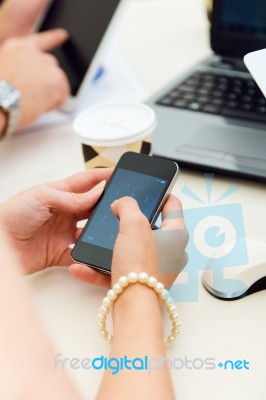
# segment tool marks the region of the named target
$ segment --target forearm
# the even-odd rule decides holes
[[[39,323],[36,317],[27,292],[18,271],[19,269],[18,262],[13,253],[5,242],[5,238],[0,231],[1,248],[0,261],[0,273],[2,278],[0,282],[0,311],[1,331],[0,352],[1,356],[0,365],[0,374],[1,378],[0,395],[0,399],[15,398],[23,398],[40,400],[47,399],[79,399],[78,394],[70,381],[64,371],[54,369],[54,354],[48,339]]]
[[[153,290],[139,284],[135,284],[127,288],[114,304],[113,315],[114,335],[110,357],[120,358],[126,356],[130,359],[146,357],[160,359],[165,357],[165,350],[163,342],[163,329],[159,298]],[[109,399],[111,394],[115,394],[116,400],[123,399],[135,399],[139,398],[144,399],[165,399],[170,400],[174,398],[170,375],[167,363],[163,363],[162,367],[156,370],[149,371],[145,370],[130,370],[124,369],[114,376],[110,370],[106,371],[98,396],[98,400]]]

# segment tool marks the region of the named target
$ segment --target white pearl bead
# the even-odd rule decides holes
[[[124,288],[128,286],[129,282],[128,283],[128,278],[125,276],[121,276],[123,277],[120,277],[119,281],[118,281],[120,285],[120,286]]]
[[[172,329],[172,335],[176,337],[178,335],[179,331],[178,329]]]
[[[109,313],[109,309],[103,305],[100,307],[100,313],[104,314],[102,315],[107,315]]]
[[[111,306],[111,301],[107,298],[109,297],[105,297],[103,300],[103,302],[102,302],[105,307],[110,308]]]
[[[172,314],[175,313],[176,315],[177,311],[177,310],[174,304],[171,304],[168,308],[168,312]]]
[[[128,274],[128,281],[131,283],[136,283],[138,281],[138,277],[137,273],[133,272],[132,272]]]
[[[175,314],[171,314],[170,317],[171,321],[176,322],[178,322],[178,316]]]
[[[148,279],[148,274],[144,272],[140,272],[142,273],[139,273],[138,279],[140,283],[147,283]]]
[[[113,301],[117,299],[117,295],[112,289],[108,291],[107,296],[110,301]]]
[[[181,324],[181,320],[180,322],[179,319],[177,321],[173,321],[173,325],[178,328],[180,328]]]
[[[105,322],[106,320],[106,316],[101,313],[99,313],[98,316],[98,321],[101,322]]]
[[[104,329],[106,327],[106,323],[104,322],[98,322],[97,325],[100,329]]]
[[[112,288],[115,293],[117,294],[121,294],[123,291],[123,289],[119,283],[117,283],[112,287],[114,288]]]
[[[172,297],[168,296],[167,300],[166,298],[166,303],[173,303],[174,301]]]
[[[168,341],[169,343],[173,343],[175,341],[175,337],[173,335],[169,335],[171,336],[168,336]]]
[[[165,288],[161,294],[161,298],[164,300],[168,300],[167,299],[169,295],[169,291],[166,289]]]
[[[105,329],[101,331],[101,333],[102,337],[106,339],[108,336],[108,331]]]
[[[155,287],[157,283],[157,279],[156,278],[151,276],[151,277],[148,278],[148,282],[147,283],[149,287],[153,288]]]
[[[154,288],[157,293],[162,293],[164,290],[164,285],[160,282],[158,282],[155,287],[156,288]]]

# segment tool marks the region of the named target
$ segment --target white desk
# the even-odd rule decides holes
[[[168,352],[169,357],[182,358],[186,355],[189,359],[214,357],[218,360],[233,359],[247,359],[251,366],[251,371],[198,370],[174,370],[172,374],[177,398],[181,400],[194,400],[198,398],[207,400],[242,399],[264,400],[266,389],[265,372],[266,346],[265,339],[266,333],[265,292],[261,292],[236,302],[222,302],[211,297],[202,287],[199,279],[199,301],[195,303],[182,303],[178,305],[183,323],[181,335],[175,347]],[[124,19],[120,37],[121,48],[150,91],[154,91],[209,52],[208,45],[207,25],[203,9],[203,3],[199,0],[132,0]],[[105,291],[73,280],[65,269],[55,268],[29,278],[29,283],[32,290],[37,311],[53,342],[57,352],[67,357],[95,357],[108,354],[109,347],[99,338],[95,322],[98,308]],[[2,201],[18,191],[41,182],[65,177],[82,169],[83,163],[79,144],[69,125],[47,130],[32,132],[15,137],[0,144],[0,200]],[[263,185],[238,180],[239,190],[226,201],[242,203],[246,230],[248,235],[266,234],[265,190]],[[185,208],[197,207],[197,204],[180,193],[185,183],[198,194],[206,197],[203,175],[197,173],[183,171],[174,192],[182,199]],[[96,372],[75,371],[71,373],[85,399],[94,399],[103,373]],[[232,183],[232,179],[216,178],[214,186],[214,194],[221,194]]]

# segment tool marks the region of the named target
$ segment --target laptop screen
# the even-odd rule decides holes
[[[221,28],[226,31],[231,32],[237,32],[252,35],[259,35],[266,36],[266,1],[264,0],[255,1],[245,0],[224,0],[224,5],[222,9],[221,18]]]
[[[213,12],[211,36],[211,42],[213,50],[217,53],[240,57],[249,52],[261,49],[266,47],[266,0],[213,0]]]

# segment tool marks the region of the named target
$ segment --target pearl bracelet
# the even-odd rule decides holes
[[[116,300],[123,292],[126,287],[131,284],[139,283],[147,286],[155,291],[161,300],[165,303],[168,314],[169,312],[170,319],[172,322],[172,329],[171,334],[164,339],[164,344],[167,346],[171,345],[176,339],[180,331],[180,325],[179,316],[177,312],[176,306],[174,304],[173,299],[169,296],[169,291],[165,289],[163,284],[157,281],[156,277],[150,276],[144,272],[139,273],[131,272],[126,276],[122,276],[117,283],[113,285],[112,289],[108,291],[107,296],[103,299],[98,316],[98,325],[100,332],[101,336],[109,342],[112,340],[112,335],[108,331],[106,327],[106,321],[112,305]]]

